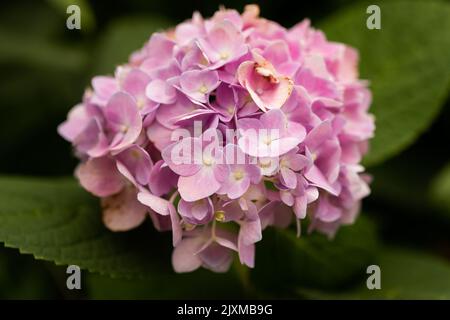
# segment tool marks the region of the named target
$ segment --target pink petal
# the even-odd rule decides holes
[[[102,199],[103,221],[108,228],[113,231],[126,231],[134,228],[140,225],[145,219],[148,209],[136,200],[136,192],[132,187],[124,189],[118,194],[107,197]]]
[[[145,89],[151,78],[144,72],[138,69],[133,69],[127,73],[124,78],[121,84],[122,89],[135,97],[143,96],[145,92]]]
[[[112,95],[118,91],[118,86],[116,78],[110,77],[101,76],[97,76],[92,79],[92,86],[94,90],[94,94],[92,102],[103,106],[110,99]]]
[[[167,200],[153,195],[147,191],[140,191],[137,196],[138,201],[145,205],[149,207],[156,212],[164,216],[170,216],[173,236],[173,244],[175,247],[180,240],[182,236],[182,232],[178,215],[177,216],[176,210],[173,204]]]
[[[216,243],[213,243],[199,253],[199,255],[203,263],[203,266],[215,272],[227,272],[232,262],[232,258],[230,250],[221,246]]]
[[[248,244],[248,245],[244,243],[243,239],[241,234],[239,234],[238,246],[239,258],[241,263],[246,265],[251,268],[255,267],[254,266],[255,252],[255,247],[254,243]]]
[[[146,133],[146,134],[148,138],[155,146],[161,152],[164,148],[173,143],[171,139],[172,133],[173,131],[165,127],[159,123],[160,122],[155,121],[147,128]]]
[[[342,210],[336,206],[330,203],[330,201],[325,197],[320,200],[317,208],[316,215],[315,217],[325,222],[331,222],[335,221],[340,218],[342,214]]]
[[[280,171],[281,173],[282,183],[287,187],[290,189],[295,189],[295,188],[297,185],[297,176],[295,172],[288,168],[282,167]]]
[[[178,186],[181,197],[185,200],[190,202],[199,200],[208,197],[218,191],[221,185],[217,180],[214,175],[213,169],[208,167],[206,168],[204,167],[192,176],[185,177],[181,176],[178,181]]]
[[[70,110],[68,115],[68,119],[64,122],[58,126],[58,132],[62,137],[68,141],[72,142],[85,128],[89,122],[89,117],[86,110],[85,106],[83,104],[79,104]]]
[[[200,248],[204,240],[200,237],[184,238],[175,248],[172,255],[172,264],[175,272],[180,273],[191,272],[197,269],[202,265],[202,261],[196,253]]]
[[[191,70],[183,73],[180,78],[180,85],[183,92],[187,95],[193,100],[202,103],[207,103],[207,95],[215,89],[217,88],[220,83],[219,81],[219,77],[216,71],[202,70]]]
[[[239,83],[247,89],[254,102],[256,103],[261,110],[265,111],[269,109],[280,109],[292,93],[293,87],[293,81],[287,77],[281,76],[266,76],[259,74],[255,71],[260,65],[251,61],[245,61],[239,67],[237,73]]]
[[[325,177],[319,169],[314,165],[306,172],[305,173],[305,178],[309,180],[312,184],[323,189],[327,191],[333,195],[338,196],[340,192],[340,188],[337,186],[330,184],[330,183]]]
[[[118,92],[111,97],[105,109],[105,116],[111,129],[112,129],[120,134],[120,139],[114,143],[114,141],[110,147],[112,151],[118,151],[130,145],[138,138],[142,128],[142,120],[137,106],[133,98],[129,94],[122,92]]]
[[[105,157],[100,158],[92,158],[78,166],[75,173],[81,184],[85,189],[97,196],[104,197],[118,193],[124,187],[124,181],[121,175],[116,168],[115,163],[112,159]]]
[[[149,207],[153,210],[159,214],[166,216],[170,214],[169,209],[169,208],[171,204],[169,201],[151,194],[151,193],[143,191],[142,191],[137,194],[137,196],[138,200],[143,204]]]
[[[319,146],[327,140],[331,138],[333,133],[331,125],[329,121],[324,121],[317,126],[312,129],[308,134],[305,139],[304,142],[308,149],[314,152],[319,148]]]
[[[149,187],[152,193],[157,196],[161,196],[167,193],[173,189],[176,185],[178,177],[164,162],[165,161],[159,160],[153,167],[150,173],[149,182]]]
[[[249,245],[256,242],[260,241],[262,238],[261,227],[261,223],[259,219],[258,219],[254,221],[246,221],[241,224],[240,231],[239,233],[244,245]]]
[[[142,148],[136,145],[134,145],[121,152],[115,158],[122,163],[131,173],[135,177],[136,181],[142,185],[146,185],[148,183],[152,166],[153,165],[150,157],[146,151]]]
[[[185,138],[180,141],[172,144],[166,147],[162,152],[162,157],[169,167],[177,174],[181,176],[191,176],[197,173],[201,168],[202,160],[201,162],[202,150],[202,141],[198,138]]]
[[[173,86],[170,85],[165,81],[157,79],[149,83],[146,87],[145,91],[147,98],[148,98],[158,103],[167,104],[171,104],[175,102],[177,97],[176,90]]]

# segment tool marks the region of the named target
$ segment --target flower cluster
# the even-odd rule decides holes
[[[308,19],[287,30],[274,22],[259,17],[259,7],[249,4],[241,15],[235,10],[220,9],[211,19],[204,19],[196,12],[191,19],[165,32],[153,34],[142,49],[132,54],[127,64],[117,67],[114,76],[93,77],[91,89],[86,90],[83,101],[71,110],[66,121],[58,127],[59,134],[72,143],[80,162],[75,174],[84,188],[101,199],[104,224],[113,231],[125,231],[138,226],[149,216],[157,230],[172,230],[174,250],[172,260],[176,272],[189,272],[201,266],[217,272],[228,270],[235,250],[242,264],[254,267],[255,243],[262,239],[262,230],[268,226],[288,227],[295,220],[299,236],[302,221],[307,219],[309,231],[318,230],[332,236],[340,225],[352,223],[359,212],[360,200],[369,194],[368,179],[362,173],[364,168],[359,164],[374,130],[374,119],[368,112],[372,97],[366,83],[358,79],[357,52],[346,45],[328,41],[322,32],[311,28]]]

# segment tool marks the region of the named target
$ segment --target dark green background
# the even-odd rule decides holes
[[[92,76],[99,73],[112,73],[115,64],[125,61],[130,48],[138,49],[149,33],[147,24],[154,26],[151,32],[177,23],[190,17],[196,9],[208,17],[223,3],[228,7],[242,10],[246,1],[90,1],[82,2],[82,31],[65,29],[66,7],[72,1],[2,1],[0,15],[0,171],[1,175],[38,176],[71,176],[77,161],[73,156],[70,145],[56,134],[56,126],[64,120],[69,109],[79,101]],[[431,203],[429,199],[430,187],[435,178],[450,159],[450,112],[448,100],[431,126],[416,141],[400,154],[381,164],[367,169],[374,177],[373,194],[364,201],[364,216],[376,225],[380,246],[399,247],[426,252],[448,262],[450,258],[450,216],[446,208]],[[56,266],[52,263],[34,260],[30,255],[20,255],[16,249],[8,249],[1,247],[0,252],[0,298],[104,298],[211,297],[210,293],[195,290],[198,282],[195,277],[208,278],[208,271],[201,271],[183,278],[183,285],[168,289],[160,278],[160,283],[153,287],[143,283],[124,280],[112,281],[105,277],[84,274],[83,291],[71,292],[65,289],[65,268]],[[279,22],[288,27],[307,17],[317,26],[329,16],[355,2],[348,0],[294,1],[289,0],[259,1],[262,16]],[[271,270],[263,270],[263,251],[255,275],[247,276],[247,271],[237,268],[237,276],[214,278],[215,286],[224,290],[215,290],[217,297],[268,297],[273,289],[282,292],[284,296],[292,297],[293,293],[269,281],[262,286],[263,290],[255,293],[255,284],[246,285],[246,281],[271,276]],[[365,279],[363,273],[345,282],[333,285],[333,276],[310,282],[306,275],[298,279],[309,288],[295,290],[297,297],[335,297],[336,290],[349,290]],[[127,26],[136,30],[136,38],[120,38],[127,34]],[[321,292],[325,287],[334,287],[330,296]],[[243,278],[248,290],[241,289],[239,277]],[[422,274],[416,278],[425,283],[429,280]],[[230,290],[229,278],[237,282]],[[398,279],[398,274],[386,276]],[[420,291],[420,281],[414,290]],[[411,22],[417,17],[410,16]]]

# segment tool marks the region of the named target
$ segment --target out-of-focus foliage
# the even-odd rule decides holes
[[[31,256],[25,255],[19,255],[13,250],[0,247],[0,299],[21,299],[54,298],[58,297],[58,289],[55,284],[51,275],[45,267],[41,264],[36,263]]]
[[[366,283],[354,289],[335,294],[303,289],[298,290],[299,294],[310,298],[343,299],[450,299],[450,269],[447,262],[441,260],[429,255],[417,252],[400,249],[384,248],[377,263],[380,268],[381,273],[380,290],[375,289],[371,290],[367,289]]]
[[[450,219],[450,164],[448,164],[439,174],[433,182],[432,188],[432,192],[431,196],[436,206],[443,209],[443,210]]]
[[[371,150],[366,159],[366,165],[374,165],[398,153],[414,142],[418,135],[425,131],[438,113],[448,95],[450,84],[450,66],[449,62],[450,42],[450,7],[448,3],[436,1],[383,1],[378,3],[381,10],[381,30],[371,30],[364,27],[368,15],[366,13],[367,4],[356,5],[326,20],[322,26],[329,38],[353,45],[360,51],[361,78],[370,79],[374,97],[371,110],[376,117],[376,134],[371,143]]]
[[[264,267],[254,269],[251,273],[252,283],[256,286],[270,291],[277,290],[285,293],[298,286],[321,288],[336,288],[364,278],[366,266],[375,261],[377,243],[375,225],[363,216],[358,219],[357,223],[351,226],[342,227],[335,238],[331,241],[323,235],[317,233],[297,238],[294,232],[271,228],[264,233],[264,239],[267,239],[267,244],[258,246],[256,257],[256,263]]]
[[[373,176],[372,194],[364,203],[363,213],[355,225],[341,228],[333,242],[318,234],[304,234],[297,240],[294,230],[283,231],[271,228],[265,231],[263,245],[257,245],[257,268],[251,271],[235,263],[228,274],[216,274],[203,270],[184,275],[175,275],[170,265],[171,242],[170,235],[155,233],[149,223],[129,233],[111,233],[102,226],[98,203],[78,187],[72,178],[15,178],[10,175],[51,176],[71,176],[76,163],[67,143],[56,134],[56,126],[64,119],[69,108],[78,103],[92,75],[109,74],[153,33],[189,17],[195,9],[207,16],[213,13],[223,1],[192,1],[174,2],[130,0],[125,2],[75,1],[82,9],[81,31],[65,29],[67,1],[42,1],[2,2],[0,13],[0,68],[3,76],[0,82],[0,175],[0,242],[35,256],[38,260],[8,248],[0,248],[0,298],[215,298],[269,297],[330,298],[450,298],[450,240],[448,236],[450,229],[450,181],[448,140],[450,124],[448,96],[450,84],[450,3],[442,1],[398,0],[376,2],[381,8],[382,30],[367,30],[367,2],[346,0],[328,0],[296,2],[281,0],[260,3],[262,15],[288,27],[308,16],[313,24],[324,28],[329,38],[354,45],[361,53],[361,76],[370,80],[374,95],[373,111],[377,118],[377,133],[366,161]],[[79,293],[69,292],[65,286],[65,268],[40,259],[63,264],[79,264],[83,269],[83,288]],[[381,266],[381,290],[370,291],[365,287],[366,269],[370,263]],[[245,1],[226,1],[226,6],[242,10]]]
[[[57,264],[75,264],[87,270],[115,277],[132,278],[138,278],[150,277],[154,274],[171,271],[169,261],[169,250],[164,250],[165,242],[170,245],[170,240],[166,236],[164,241],[162,236],[147,229],[145,225],[138,231],[126,233],[113,233],[106,230],[102,223],[98,203],[84,191],[80,189],[74,179],[47,179],[1,178],[0,183],[0,237],[8,247],[19,248],[22,253],[32,253],[36,258],[53,261]],[[164,256],[165,260],[158,258]]]
[[[144,42],[148,40],[150,35],[154,32],[160,31],[170,26],[169,20],[154,16],[142,16],[126,17],[113,22],[107,29],[102,37],[96,50],[96,60],[93,72],[95,74],[112,74],[115,66],[126,62],[131,53],[141,48]]]

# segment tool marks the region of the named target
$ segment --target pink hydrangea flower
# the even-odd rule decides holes
[[[264,245],[264,228],[271,226],[286,228],[295,220],[299,237],[302,219],[310,220],[308,231],[318,230],[332,237],[341,225],[353,223],[358,214],[362,199],[370,193],[369,180],[360,164],[375,129],[373,116],[367,112],[371,103],[371,95],[366,82],[358,79],[358,52],[343,44],[328,41],[321,31],[313,29],[307,19],[288,29],[276,23],[259,17],[259,7],[249,4],[242,13],[222,8],[207,20],[198,13],[169,31],[152,34],[141,50],[132,53],[128,62],[118,67],[112,75],[94,77],[81,102],[70,111],[66,121],[57,128],[61,136],[71,142],[80,161],[75,173],[82,187],[101,199],[104,225],[112,231],[125,231],[135,228],[149,218],[158,231],[172,231],[174,249],[171,261],[176,272],[189,272],[202,267],[218,272],[227,272],[235,254],[243,265],[254,267],[256,245]]]

